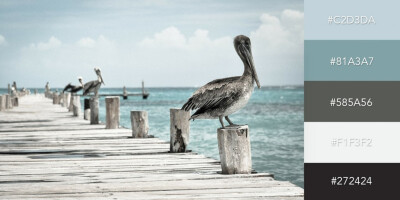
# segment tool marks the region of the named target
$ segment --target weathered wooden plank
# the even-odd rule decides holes
[[[254,199],[252,198],[279,200],[283,199],[294,200],[303,199],[303,190],[288,182],[274,180],[273,175],[266,173],[234,175],[223,175],[218,173],[221,169],[218,161],[195,153],[168,154],[169,143],[157,138],[135,139],[131,137],[132,131],[127,129],[105,129],[105,124],[91,125],[80,117],[75,118],[64,108],[52,104],[51,99],[44,99],[41,95],[21,97],[20,106],[8,111],[0,113],[0,196],[4,199],[106,199],[114,198],[135,199]]]

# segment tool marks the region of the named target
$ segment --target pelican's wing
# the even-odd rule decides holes
[[[221,103],[236,96],[238,92],[237,85],[236,81],[241,78],[238,75],[237,77],[233,77],[218,79],[208,83],[202,87],[197,90],[188,100],[183,106],[182,109],[186,111],[198,109],[194,115],[199,114],[204,111],[215,107]]]
[[[79,91],[84,87],[81,86],[74,86],[71,90],[72,93],[75,93]]]
[[[73,88],[72,87],[71,83],[67,84],[69,85],[66,85],[63,91],[63,93],[69,89]]]
[[[90,81],[86,83],[85,82],[83,89],[83,95],[86,95],[90,93],[90,89],[94,88],[95,86],[95,82],[97,81]]]

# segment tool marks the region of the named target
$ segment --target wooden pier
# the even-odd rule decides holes
[[[303,189],[285,181],[276,181],[271,174],[265,173],[226,175],[219,174],[221,167],[219,161],[194,153],[169,153],[170,143],[156,138],[131,138],[132,130],[126,129],[105,129],[105,124],[93,125],[79,117],[74,117],[68,109],[59,105],[53,105],[51,100],[39,95],[29,95],[19,99],[19,106],[12,109],[0,112],[0,199],[175,199],[260,199],[283,200],[298,200],[303,199]]]

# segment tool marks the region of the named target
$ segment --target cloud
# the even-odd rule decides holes
[[[139,47],[146,47],[142,51],[141,62],[145,66],[156,67],[161,71],[163,67],[175,72],[169,75],[174,76],[182,77],[177,85],[193,82],[197,85],[204,84],[204,80],[211,80],[228,76],[240,75],[243,69],[243,65],[236,53],[233,47],[233,36],[227,36],[216,38],[210,38],[208,30],[198,29],[192,34],[188,36],[183,34],[177,27],[172,26],[155,33],[152,37],[147,37],[139,43]],[[259,26],[248,34],[252,42],[253,54],[254,60],[260,80],[262,85],[303,84],[304,74],[303,54],[304,49],[303,34],[303,27],[304,13],[293,10],[283,10],[278,16],[267,13],[262,14],[259,18],[260,22]],[[185,78],[185,74],[196,74],[196,77]],[[171,82],[178,81],[173,79]]]
[[[152,48],[177,48],[181,49],[190,50],[199,49],[207,47],[214,47],[229,44],[231,44],[231,37],[224,37],[213,40],[208,35],[209,31],[201,29],[197,29],[192,36],[187,37],[181,33],[179,29],[173,26],[172,26],[165,29],[158,33],[155,33],[153,37],[147,37],[138,44],[141,46]]]
[[[4,36],[0,34],[0,46],[6,45],[6,40]]]
[[[62,45],[62,42],[60,40],[53,36],[52,35],[48,41],[48,42],[31,43],[29,47],[30,49],[45,50],[43,51],[51,49],[56,48]]]
[[[93,38],[87,37],[85,38],[80,39],[77,43],[78,46],[91,48],[94,47],[95,43],[96,43],[95,40],[91,39]]]
[[[140,42],[140,45],[148,47],[171,47],[184,48],[187,42],[186,38],[177,28],[172,26],[165,29],[158,33],[155,33],[153,37],[151,38],[148,37],[144,39],[144,40]]]
[[[22,50],[19,58],[15,59],[20,70],[25,74],[27,70],[32,74],[39,74],[60,86],[73,80],[78,76],[84,77],[85,81],[94,79],[93,66],[100,66],[102,70],[107,87],[134,86],[140,85],[140,80],[145,80],[147,85],[156,86],[201,86],[214,79],[241,75],[243,71],[243,64],[233,47],[233,39],[235,35],[226,34],[218,37],[213,37],[216,33],[197,26],[188,33],[182,31],[186,27],[168,26],[166,28],[150,33],[139,38],[130,36],[113,38],[101,34],[97,37],[76,35],[71,42],[66,41],[62,42],[54,36],[44,42],[33,43]],[[293,10],[284,10],[277,15],[266,13],[259,15],[258,24],[252,29],[240,29],[240,32],[250,37],[252,44],[253,57],[260,81],[262,85],[302,84],[304,75],[303,62],[303,25],[304,13]]]
[[[266,77],[264,84],[291,84],[300,84],[303,82],[304,72],[304,33],[303,29],[304,13],[293,10],[285,10],[278,16],[274,16],[267,13],[262,14],[260,18],[261,23],[258,28],[250,33],[250,37],[252,40],[253,51],[255,60],[259,68],[261,68],[262,76]]]
[[[80,39],[76,44],[80,47],[88,48],[92,48],[101,45],[113,45],[114,43],[114,42],[110,40],[103,35],[100,35],[97,40],[90,37],[85,37]]]

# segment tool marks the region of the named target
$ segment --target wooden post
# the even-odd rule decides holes
[[[99,99],[97,97],[94,97],[90,98],[89,102],[90,112],[90,124],[99,124]]]
[[[142,95],[146,94],[145,93],[144,85],[144,81],[142,79]]]
[[[14,107],[18,107],[19,106],[18,97],[13,97],[12,99],[12,103]]]
[[[8,94],[4,95],[6,96],[6,109],[12,109],[12,107],[11,96]]]
[[[68,99],[69,101],[68,96],[69,93],[63,93],[62,99],[63,97],[63,102],[62,106],[68,108],[69,105],[67,104],[69,104]]]
[[[65,98],[65,93],[60,93],[60,100],[61,98],[60,102],[62,107],[65,107],[65,102],[64,104],[65,100],[64,102]]]
[[[0,95],[0,111],[5,111],[6,109],[6,96],[4,95]]]
[[[244,125],[239,127],[233,127],[219,128],[217,131],[218,137],[218,141],[219,153],[221,162],[222,174],[250,174],[252,170],[251,150],[249,130],[248,125]]]
[[[70,95],[69,108],[68,106],[69,112],[73,112],[73,108],[74,94],[71,93]]]
[[[64,96],[64,100],[65,106],[68,110],[69,109],[70,103],[70,97],[71,99],[70,95],[72,94],[68,93],[65,93]]]
[[[128,96],[127,91],[125,85],[123,88],[123,98],[124,100],[128,99]]]
[[[80,114],[81,103],[80,102],[80,96],[73,96],[73,115],[75,116],[79,116]]]
[[[135,138],[147,138],[149,129],[148,120],[148,115],[147,111],[131,111],[131,116],[130,114],[131,119],[132,133],[132,137]]]
[[[57,103],[61,105],[63,108],[63,95],[61,92],[58,96],[58,102]]]
[[[55,91],[52,95],[53,103],[53,104],[57,104],[58,95],[57,95]]]
[[[170,153],[175,153],[186,152],[186,149],[189,143],[190,122],[189,120],[190,116],[190,112],[185,111],[180,109],[170,109]]]
[[[90,120],[90,111],[91,113],[90,107],[89,100],[90,99],[86,98],[84,100],[84,120]]]
[[[118,96],[111,96],[105,98],[106,106],[106,129],[117,129],[119,126],[119,110],[120,100]]]
[[[8,85],[8,93],[10,96],[11,92],[11,87],[9,83]]]

